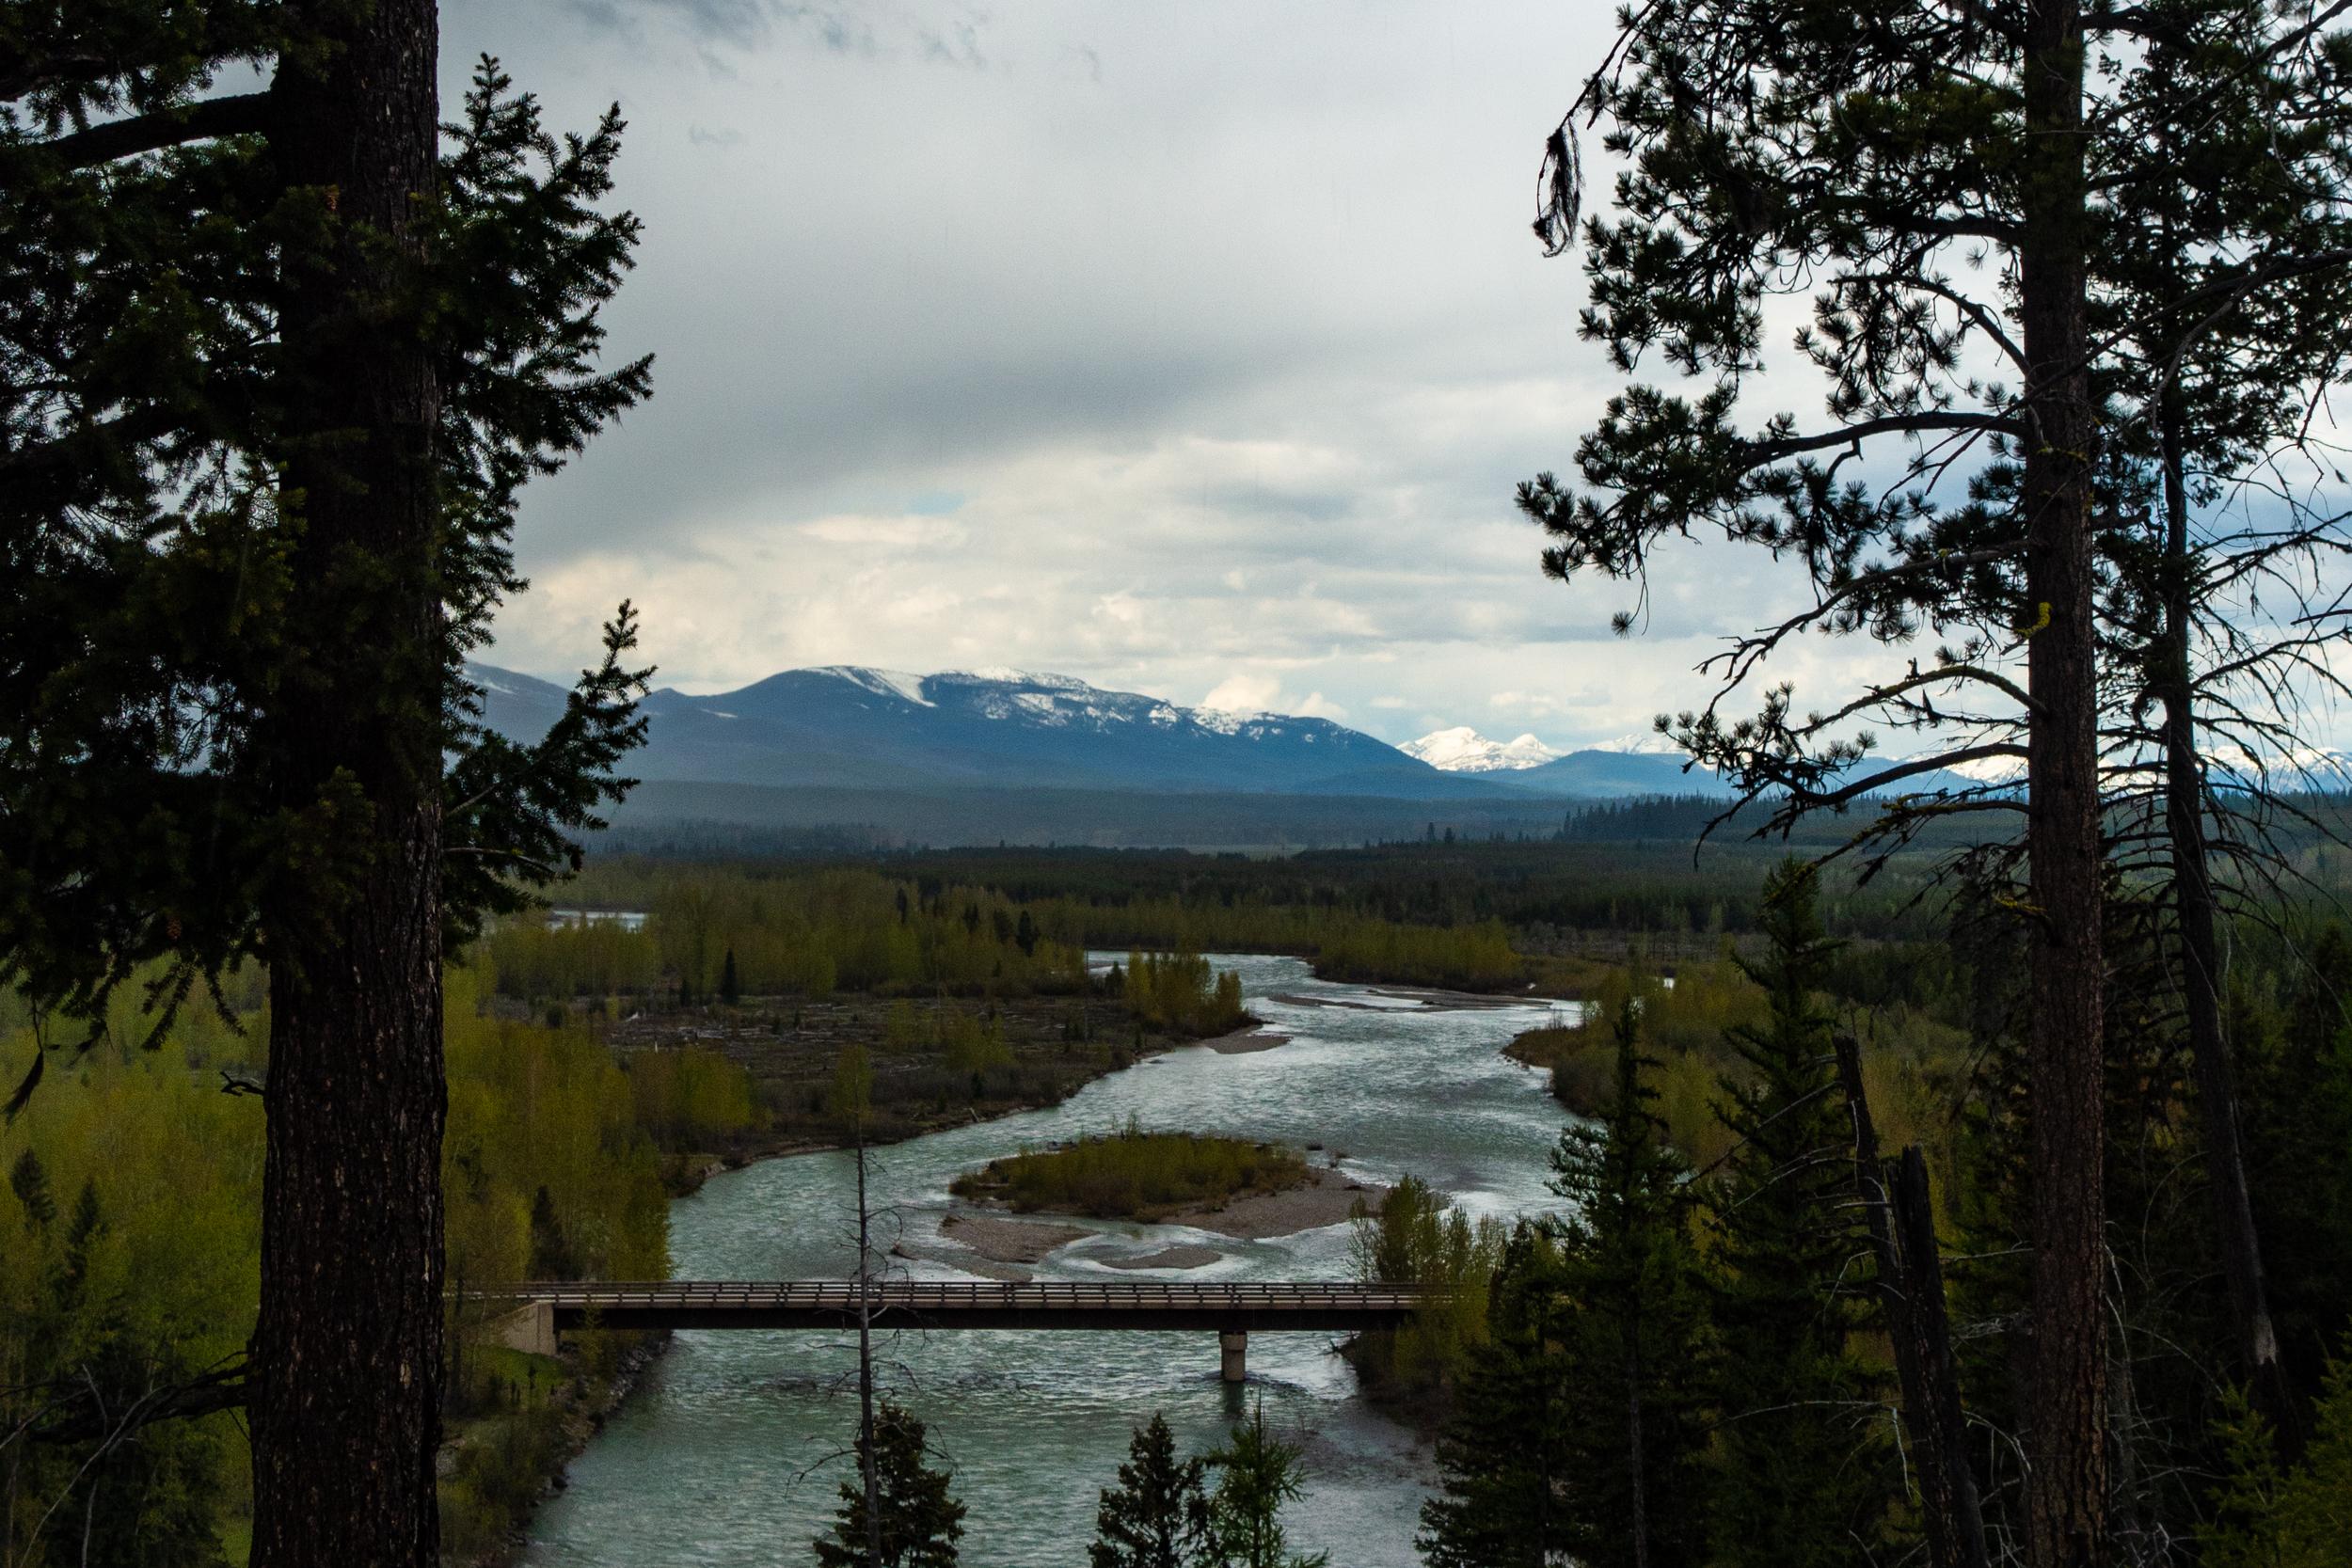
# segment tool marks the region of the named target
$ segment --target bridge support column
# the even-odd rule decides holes
[[[504,1347],[532,1354],[554,1356],[559,1353],[559,1340],[554,1320],[554,1304],[542,1301],[525,1305],[490,1324],[491,1336]]]
[[[1227,1384],[1237,1385],[1246,1382],[1248,1335],[1246,1331],[1221,1331],[1219,1337],[1221,1379]]]

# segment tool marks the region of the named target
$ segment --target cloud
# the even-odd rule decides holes
[[[1325,8],[1202,0],[1177,7],[1049,0],[984,12],[959,0],[452,0],[443,8],[453,88],[475,51],[495,52],[564,130],[620,100],[630,123],[615,195],[645,222],[640,262],[608,313],[613,356],[657,352],[655,399],[526,496],[516,552],[534,587],[501,612],[493,660],[558,675],[591,657],[597,623],[625,595],[643,607],[646,654],[682,689],[722,690],[791,666],[857,661],[924,670],[1005,664],[1222,705],[1343,715],[1391,740],[1505,713],[1560,741],[1621,735],[1705,693],[1692,671],[1731,620],[1755,624],[1786,610],[1796,584],[1753,553],[1676,544],[1658,552],[1645,636],[1614,639],[1608,617],[1635,599],[1624,584],[1547,582],[1511,487],[1541,468],[1561,469],[1618,379],[1576,334],[1577,269],[1541,258],[1522,221],[1535,155],[1601,42],[1588,17],[1547,0],[1389,4],[1360,26]],[[1825,681],[1868,650],[1814,647],[1790,671]]]
[[[1246,713],[1269,710],[1279,699],[1279,682],[1271,676],[1251,673],[1231,675],[1205,695],[1199,705],[1215,710]]]
[[[561,0],[562,7],[596,28],[632,38],[641,37],[639,12],[654,12],[694,33],[741,47],[755,45],[767,33],[771,8],[766,0]]]

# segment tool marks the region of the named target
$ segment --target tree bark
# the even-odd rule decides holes
[[[1941,1263],[1925,1163],[1916,1146],[1906,1148],[1897,1178],[1890,1183],[1867,1100],[1856,1040],[1842,1034],[1835,1040],[1838,1069],[1853,1126],[1857,1187],[1876,1266],[1878,1294],[1886,1314],[1904,1424],[1915,1454],[1922,1515],[1931,1568],[1984,1568],[1989,1558],[1978,1486],[1964,1449],[1964,1413],[1950,1349]]]
[[[2184,995],[2220,1258],[2233,1321],[2257,1407],[2272,1424],[2290,1458],[2299,1449],[2302,1424],[2280,1363],[2245,1164],[2234,1069],[2223,1025],[2218,991],[2219,951],[2204,819],[2203,773],[2196,749],[2190,649],[2192,590],[2181,395],[2176,386],[2167,388],[2160,409],[2167,530],[2165,556],[2163,681],[2165,810],[2181,948]]]
[[[273,977],[261,1288],[252,1396],[255,1526],[251,1561],[260,1568],[433,1567],[438,1558],[436,1493],[443,1331],[440,1161],[444,1112],[439,911],[442,632],[434,445],[439,398],[426,337],[416,316],[417,217],[437,177],[437,14],[433,0],[308,0],[292,8],[297,46],[285,52],[271,91],[272,148],[291,202],[320,218],[321,242],[288,245],[280,282],[287,439],[281,504],[300,521],[286,635],[297,655],[263,731],[293,832],[321,833],[324,864],[316,875],[265,892],[262,921]]]
[[[855,1149],[858,1209],[859,1361],[861,1477],[865,1501],[869,1568],[882,1568],[883,1544],[880,1508],[871,1336],[873,1292],[870,1282],[870,1218],[866,1192],[866,1156],[861,1114],[857,1128]]]
[[[2019,271],[2027,426],[2021,498],[2027,531],[2027,642],[2030,695],[2028,836],[2031,879],[2031,1015],[2027,1042],[2030,1132],[2032,1384],[2026,1438],[2031,1469],[2026,1502],[2027,1561],[2035,1568],[2092,1568],[2106,1560],[2106,1513],[2101,864],[2096,739],[2097,692],[2090,511],[2096,427],[2088,371],[2085,140],[2082,119],[2083,50],[2077,0],[2029,0],[2023,71],[2026,144]]]

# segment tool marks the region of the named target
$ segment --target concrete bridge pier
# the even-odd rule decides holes
[[[537,1355],[553,1356],[559,1354],[560,1346],[553,1305],[546,1300],[526,1304],[494,1321],[490,1327],[490,1333],[495,1341],[508,1348]]]
[[[1238,1385],[1247,1381],[1247,1331],[1226,1330],[1219,1333],[1221,1380],[1230,1385]]]

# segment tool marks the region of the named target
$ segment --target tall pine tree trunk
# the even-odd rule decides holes
[[[2032,1568],[2090,1568],[2105,1561],[2106,1497],[2101,871],[2091,511],[2095,429],[2088,370],[2083,54],[2078,0],[2029,0],[2022,85],[2028,155],[2024,171],[2019,275],[2027,420],[2022,499],[2028,534],[2029,800],[2033,1011],[2028,1029],[2032,1275],[2032,1380],[2026,1437],[2031,1467],[2027,1505],[2027,1556]]]
[[[2286,1384],[2269,1308],[2263,1259],[2245,1165],[2234,1071],[2223,1025],[2218,991],[2219,954],[2215,901],[2205,833],[2202,769],[2196,749],[2189,641],[2192,592],[2182,397],[2176,384],[2166,388],[2160,407],[2167,521],[2161,695],[2164,718],[2165,811],[2182,954],[2184,994],[2222,1269],[2239,1348],[2258,1404],[2292,1453],[2298,1446],[2299,1412]]]
[[[290,810],[340,799],[334,839],[360,866],[348,884],[274,889],[264,906],[273,996],[260,1301],[252,1401],[255,1523],[252,1562],[262,1568],[431,1567],[438,1556],[435,1478],[443,1334],[440,1156],[444,1115],[439,916],[441,603],[435,575],[437,382],[412,290],[420,209],[436,185],[437,26],[434,0],[305,0],[273,88],[273,152],[294,204],[323,216],[324,245],[289,247],[281,291],[289,425],[283,499],[302,522],[287,633],[307,655],[278,692],[268,733]]]

